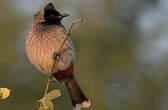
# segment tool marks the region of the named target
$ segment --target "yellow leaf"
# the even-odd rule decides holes
[[[39,110],[54,110],[54,108],[53,104],[51,100],[44,100],[46,101],[42,101],[40,102],[40,106]]]
[[[10,94],[10,90],[6,88],[0,88],[0,98],[2,99],[6,99]]]
[[[54,106],[51,100],[46,100],[45,102],[49,109],[50,110],[54,110]]]

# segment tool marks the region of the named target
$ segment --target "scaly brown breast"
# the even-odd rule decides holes
[[[49,73],[52,65],[53,63],[53,57],[52,59],[54,52],[58,51],[57,50],[58,45],[59,47],[60,42],[57,41],[59,40],[54,40],[53,37],[51,42],[50,39],[44,40],[38,40],[30,38],[31,39],[27,38],[26,47],[27,56],[28,56],[32,64],[38,69],[42,72],[45,73]],[[65,70],[74,62],[74,51],[72,43],[70,39],[68,39],[62,49],[61,54],[61,56],[58,60],[57,58],[56,64],[54,68],[54,72]]]

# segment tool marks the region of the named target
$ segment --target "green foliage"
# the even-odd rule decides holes
[[[53,90],[47,94],[41,99],[40,98],[39,103],[40,101],[51,100],[56,98],[60,96],[61,96],[60,90],[56,89],[54,90]]]
[[[53,104],[51,100],[59,97],[60,96],[61,96],[60,90],[56,89],[54,90],[53,90],[47,94],[41,99],[38,101],[40,105],[40,106],[39,110],[54,110],[54,108]]]
[[[39,110],[54,110],[54,106],[51,100],[44,100],[40,102],[40,106]]]

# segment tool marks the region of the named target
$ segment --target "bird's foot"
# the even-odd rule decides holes
[[[56,52],[54,52],[53,55],[53,59],[56,59],[61,57],[61,54]]]
[[[56,78],[54,77],[52,77],[48,76],[50,77],[49,80],[50,83],[55,83],[56,82]]]

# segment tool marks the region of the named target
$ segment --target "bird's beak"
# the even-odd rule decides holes
[[[69,16],[69,14],[62,14],[57,17],[62,18]]]

